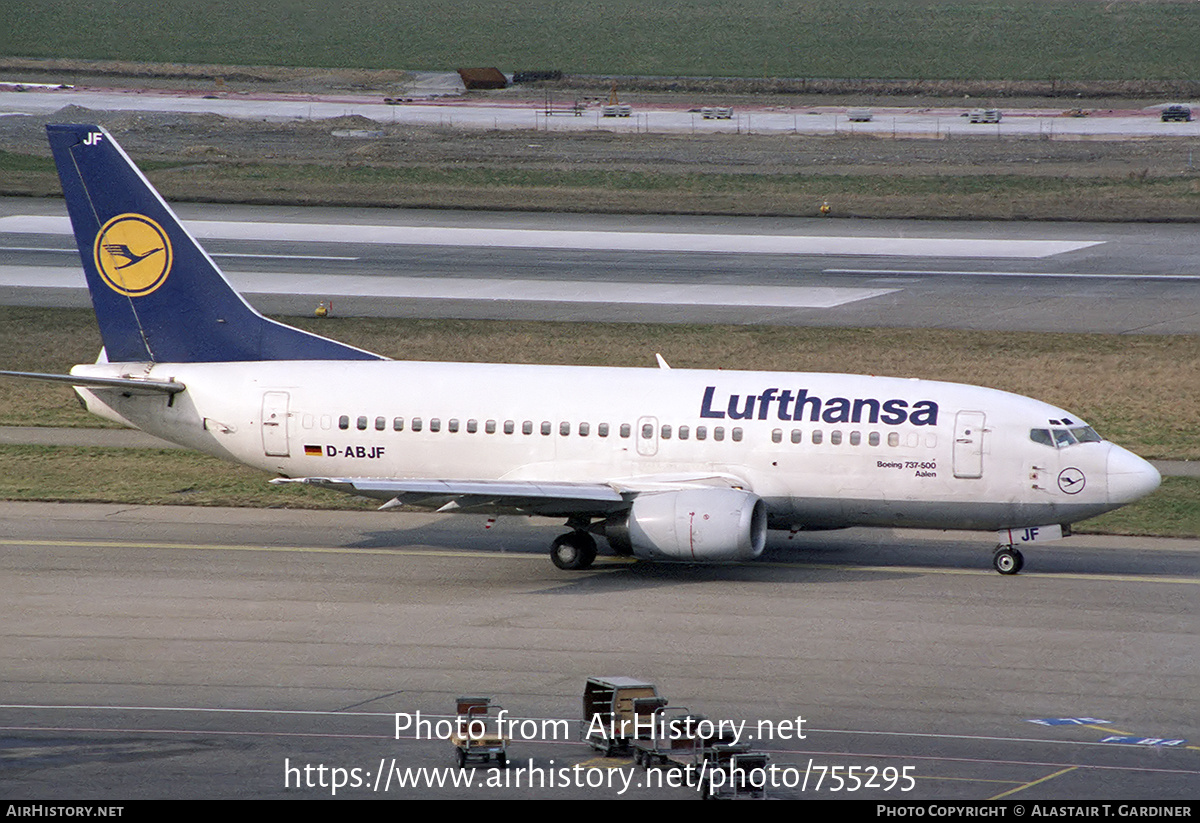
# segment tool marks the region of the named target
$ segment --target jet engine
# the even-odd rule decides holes
[[[695,561],[747,560],[760,556],[765,544],[767,519],[765,503],[758,496],[742,490],[719,488],[698,488],[679,491],[644,493],[636,497],[629,511],[609,520],[605,525],[605,535],[618,554],[632,554],[640,558]]]

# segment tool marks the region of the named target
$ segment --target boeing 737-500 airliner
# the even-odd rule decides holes
[[[761,555],[768,529],[827,529],[860,526],[998,530],[994,567],[1005,575],[1022,569],[1021,544],[1066,536],[1070,524],[1134,501],[1158,487],[1160,475],[1148,462],[1104,439],[1074,413],[1028,398],[987,388],[911,379],[827,374],[643,369],[395,361],[266,319],[244,301],[112,137],[96,125],[54,125],[47,128],[104,344],[99,363],[75,366],[69,375],[28,375],[72,384],[91,412],[179,444],[278,475],[278,482],[306,483],[379,499],[384,509],[415,507],[445,512],[538,515],[565,519],[568,530],[551,545],[552,561],[562,569],[586,569],[596,557],[598,534],[616,554],[680,561],[748,560]]]

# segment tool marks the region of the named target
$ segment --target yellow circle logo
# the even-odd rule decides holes
[[[94,258],[98,271],[109,287],[125,296],[136,297],[147,295],[162,285],[170,271],[172,263],[172,248],[166,233],[155,221],[139,214],[123,214],[109,220],[97,235],[94,248]]]

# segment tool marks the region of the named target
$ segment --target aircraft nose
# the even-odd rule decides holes
[[[1153,465],[1124,448],[1113,445],[1108,456],[1107,467],[1108,490],[1110,503],[1121,504],[1128,503],[1147,495],[1161,484],[1161,475]]]

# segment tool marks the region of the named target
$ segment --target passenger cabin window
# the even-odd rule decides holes
[[[631,428],[630,424],[621,424],[619,431],[619,436],[622,438],[629,438],[631,435]]]
[[[429,423],[429,430],[432,432],[439,432],[441,427],[441,423],[440,418],[432,418]]]
[[[357,419],[357,428],[360,430],[367,430],[368,420],[366,416],[359,416]]]
[[[679,426],[678,431],[678,440],[688,440],[689,438],[690,431],[688,426],[684,425],[685,426]]]
[[[466,429],[468,433],[476,433],[478,430],[478,421],[474,419],[469,419],[466,425]]]
[[[588,436],[590,432],[590,427],[589,423],[585,422],[581,422],[578,426],[578,432],[579,436],[584,437]]]
[[[790,437],[791,443],[796,444],[802,444],[802,431],[798,429],[792,429]]]
[[[831,445],[840,445],[842,441],[842,432],[839,430],[835,430],[830,433],[830,441]]]
[[[386,429],[387,422],[385,417],[380,416],[375,419],[375,430],[382,431]]]
[[[449,419],[447,428],[450,433],[457,433],[459,430],[459,419]]]
[[[533,431],[533,422],[528,420],[523,422],[522,426],[522,430],[523,434],[528,435],[532,435]]]
[[[861,444],[861,433],[858,431],[851,431],[849,437],[849,441],[851,446],[857,446]]]
[[[597,429],[597,433],[599,437],[604,438],[608,437],[609,433],[609,424],[605,423],[599,423]]]
[[[571,427],[570,422],[565,422],[560,422],[559,429],[559,434],[562,436],[570,436]]]
[[[771,439],[773,443],[781,443],[783,439],[783,433],[781,429],[773,429],[771,435]]]
[[[339,417],[339,428],[343,430],[349,429],[349,418],[346,414]]]
[[[496,433],[497,429],[497,421],[493,420],[487,420],[485,424],[485,432],[488,434],[492,434]]]
[[[877,432],[870,432],[868,436],[868,442],[870,446],[880,446],[880,434]]]
[[[823,441],[823,434],[821,430],[814,430],[811,435],[813,444],[821,444]]]
[[[743,437],[743,432],[742,428],[738,427],[734,427],[731,431],[731,439],[736,442],[740,442]]]
[[[418,417],[414,417],[411,421],[411,431],[418,432],[422,431],[423,425],[422,418]]]
[[[515,421],[511,420],[506,420],[503,425],[503,430],[506,435],[514,434],[515,430]]]
[[[888,432],[888,445],[891,447],[898,447],[900,443],[899,433],[895,432]]]
[[[725,438],[725,432],[724,427],[718,426],[713,428],[713,437],[714,441],[723,441]]]
[[[393,431],[404,431],[404,418],[400,417],[393,418]]]
[[[672,426],[665,424],[661,428],[661,439],[667,440],[671,439],[672,433]]]
[[[545,436],[551,435],[552,431],[552,424],[548,421],[543,421],[541,424],[541,434]]]
[[[707,436],[707,427],[703,426],[697,426],[695,430],[695,438],[701,441],[706,440]]]

